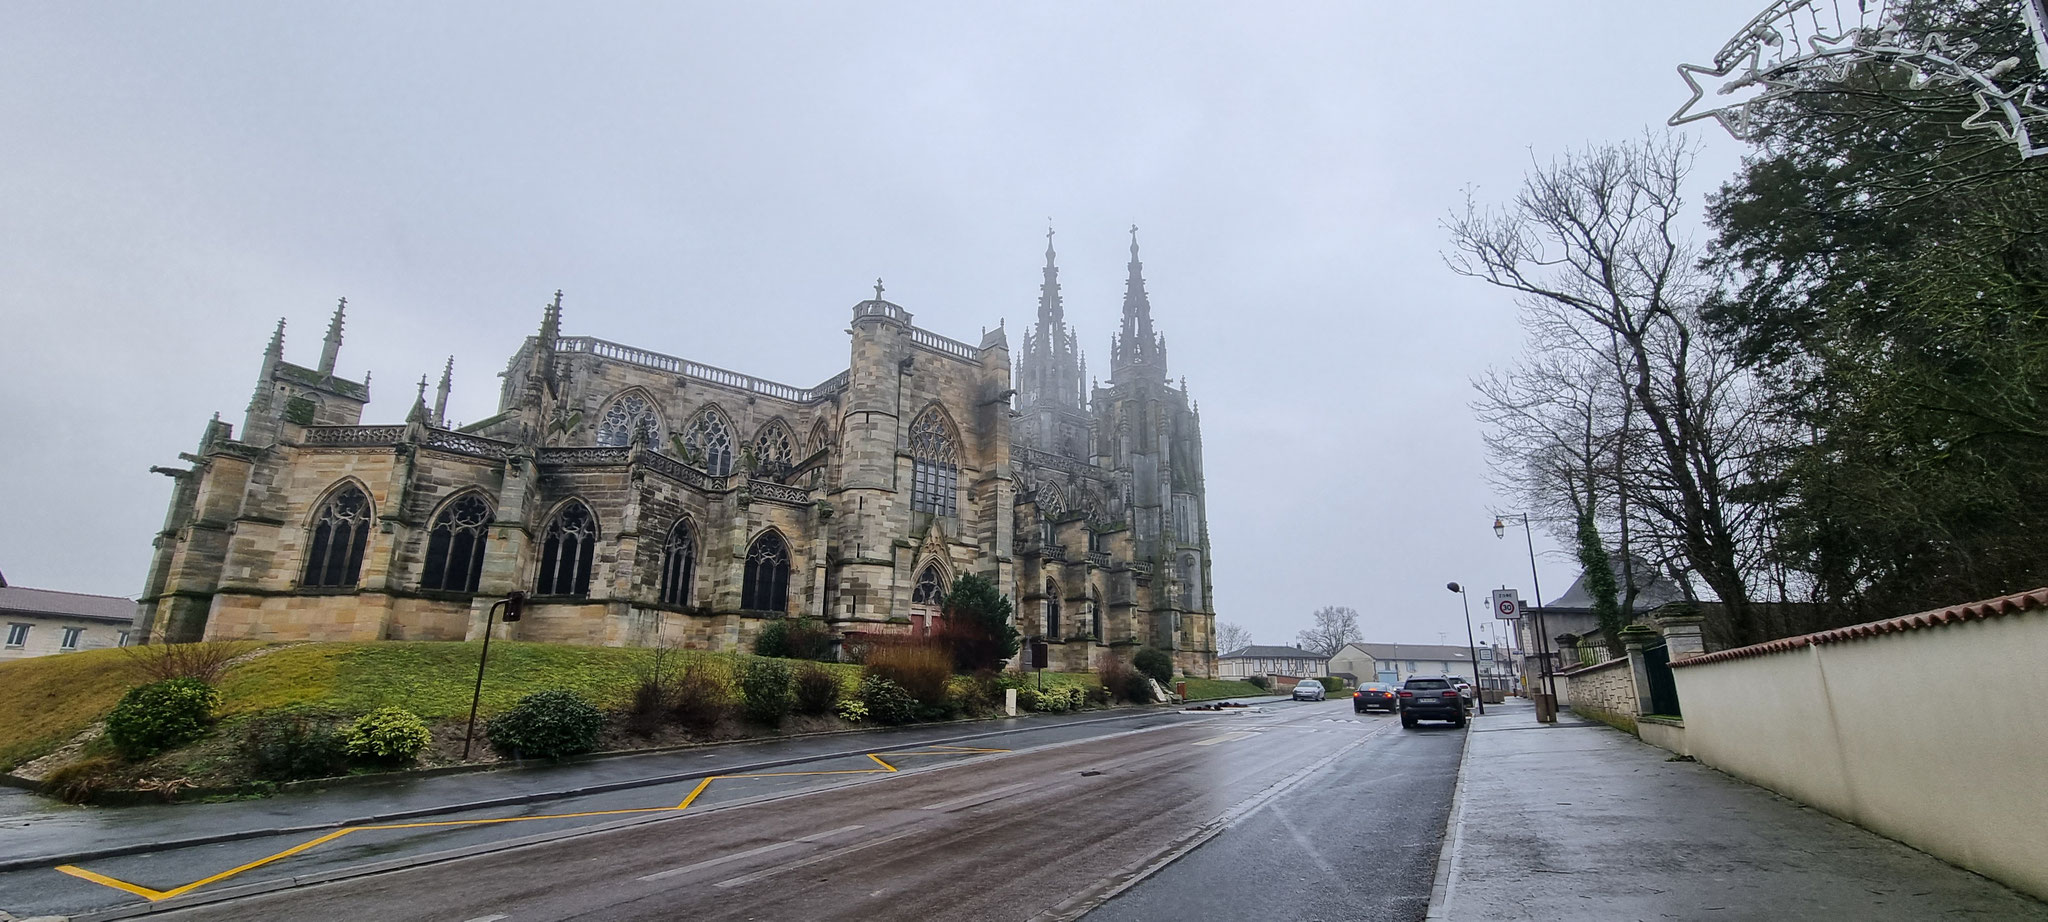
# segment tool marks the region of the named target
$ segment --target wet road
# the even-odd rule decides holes
[[[1402,732],[1392,717],[1355,715],[1341,702],[1273,705],[1265,714],[1218,717],[1175,716],[1070,729],[1049,739],[1019,733],[962,747],[887,755],[889,767],[799,766],[793,776],[731,778],[700,788],[689,810],[523,821],[517,829],[483,825],[358,832],[246,873],[258,886],[400,855],[412,857],[488,837],[572,836],[399,870],[266,893],[165,913],[167,920],[360,919],[520,922],[551,919],[974,919],[1159,918],[1422,919],[1464,732]],[[143,874],[149,855],[104,861],[100,874]],[[597,822],[633,824],[593,831]]]

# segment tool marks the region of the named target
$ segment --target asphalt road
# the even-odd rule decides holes
[[[1265,714],[1104,724],[1048,741],[1023,735],[976,744],[1011,751],[903,754],[896,763],[931,763],[895,772],[733,780],[725,800],[681,812],[627,817],[628,827],[552,831],[565,839],[168,912],[158,918],[185,920],[351,919],[519,922],[554,919],[1072,919],[1422,919],[1464,736],[1459,730],[1401,731],[1392,717],[1357,715],[1342,701],[1271,706]],[[367,846],[328,854],[330,864],[388,857]]]

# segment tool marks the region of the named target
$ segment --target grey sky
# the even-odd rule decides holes
[[[368,422],[402,419],[418,379],[455,355],[454,418],[474,421],[495,411],[498,373],[556,287],[566,291],[566,328],[806,387],[846,367],[848,312],[879,276],[920,325],[969,342],[1005,317],[1014,332],[1033,318],[1046,218],[1055,221],[1067,311],[1101,375],[1121,297],[1127,226],[1139,224],[1155,318],[1204,415],[1217,613],[1268,643],[1289,642],[1319,604],[1359,608],[1370,640],[1435,642],[1464,634],[1445,580],[1529,588],[1520,536],[1497,542],[1468,378],[1515,357],[1520,334],[1511,300],[1443,269],[1441,220],[1471,185],[1488,202],[1509,196],[1531,158],[1659,125],[1685,98],[1675,64],[1706,59],[1761,6],[1759,1],[1690,3],[984,4],[604,4],[14,4],[0,33],[0,433],[0,569],[17,585],[134,595],[170,488],[147,468],[191,450],[211,412],[239,425],[272,324],[288,316],[287,358],[310,365],[336,296],[351,303],[341,372],[375,371]],[[1696,201],[1735,168],[1739,144],[1702,130]],[[1562,553],[1545,553],[1544,589],[1559,594],[1576,570]]]

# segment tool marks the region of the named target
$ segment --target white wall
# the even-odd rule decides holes
[[[9,612],[0,614],[0,661],[75,651],[63,649],[61,645],[65,628],[82,628],[76,650],[98,649],[118,645],[119,635],[130,629],[130,624],[46,615]],[[25,643],[21,647],[5,646],[4,642],[10,634],[10,625],[27,624],[31,626]]]
[[[1686,746],[1697,760],[2043,898],[2048,898],[2048,689],[2048,612],[2034,611],[1673,669],[1684,714]]]

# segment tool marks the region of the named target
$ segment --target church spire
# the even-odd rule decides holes
[[[329,375],[333,373],[342,339],[346,301],[344,296],[339,301],[326,334],[321,358],[317,370],[321,375]]]
[[[1049,224],[1036,325],[1027,334],[1019,375],[1020,405],[1025,408],[1041,406],[1075,410],[1080,410],[1081,389],[1078,376],[1077,351],[1073,333],[1065,321],[1053,238],[1055,233]]]
[[[1126,293],[1124,298],[1121,330],[1113,345],[1113,381],[1140,367],[1163,376],[1165,369],[1163,338],[1154,333],[1148,294],[1145,287],[1137,237],[1138,228],[1135,224],[1130,227],[1131,240]]]
[[[451,354],[447,360],[443,374],[440,379],[433,411],[433,423],[438,427],[446,428],[447,422],[445,413],[452,386],[452,376],[453,358]]]

